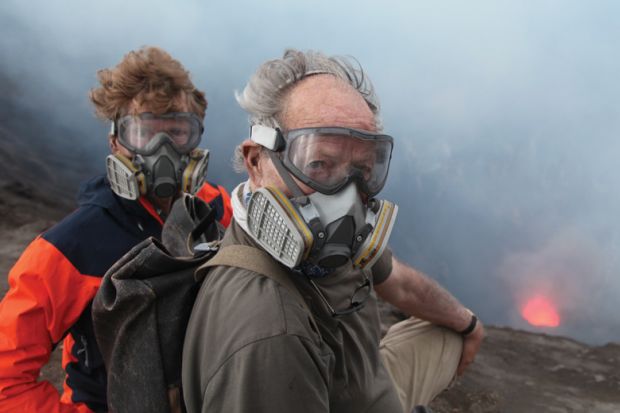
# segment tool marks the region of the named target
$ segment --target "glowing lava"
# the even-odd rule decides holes
[[[550,300],[543,296],[539,295],[530,299],[523,308],[521,312],[522,317],[532,325],[542,327],[558,327],[560,323],[560,318],[554,305]]]

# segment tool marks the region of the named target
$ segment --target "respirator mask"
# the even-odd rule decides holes
[[[328,127],[296,129],[283,133],[279,130],[256,124],[251,129],[251,139],[266,148],[278,172],[292,194],[291,199],[275,187],[263,187],[252,193],[247,205],[247,230],[251,237],[276,259],[289,268],[295,268],[304,262],[329,270],[340,266],[350,260],[354,266],[360,268],[371,267],[385,249],[399,209],[394,203],[373,198],[383,187],[387,177],[393,144],[391,136],[348,128]],[[292,177],[316,191],[306,196]]]
[[[132,160],[120,154],[111,154],[106,159],[107,176],[112,190],[118,195],[126,199],[135,200],[144,195],[166,198],[173,197],[181,191],[191,194],[195,193],[205,182],[209,155],[209,151],[197,148],[203,132],[203,126],[199,117],[192,113],[177,112],[161,115],[146,113],[122,117],[113,122],[111,134],[119,139],[119,143],[134,154]]]

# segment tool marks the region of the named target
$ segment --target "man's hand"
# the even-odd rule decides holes
[[[447,291],[423,273],[393,258],[393,267],[390,276],[384,281],[374,287],[379,296],[405,313],[441,326],[449,328],[457,332],[462,331],[470,324],[472,313]],[[469,334],[463,338],[463,351],[457,370],[458,375],[462,375],[468,365],[472,363],[481,345],[484,335],[484,328],[479,319],[475,329]]]
[[[457,370],[457,375],[461,376],[469,365],[473,362],[476,355],[481,345],[482,341],[484,337],[484,328],[481,322],[478,320],[477,324],[474,330],[467,336],[463,337],[463,348],[460,361]]]

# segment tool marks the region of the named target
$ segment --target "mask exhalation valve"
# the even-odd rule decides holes
[[[166,158],[159,158],[153,167],[154,182],[153,183],[153,191],[155,195],[160,198],[166,198],[173,197],[178,190],[174,166],[170,160]]]
[[[323,248],[318,251],[317,260],[318,265],[327,268],[335,268],[344,265],[351,258],[351,247],[355,233],[355,222],[353,216],[345,216],[329,224],[327,228],[328,236]]]

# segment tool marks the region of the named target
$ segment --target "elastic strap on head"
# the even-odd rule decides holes
[[[281,132],[279,129],[266,126],[258,124],[253,124],[250,129],[250,139],[254,142],[272,151],[278,152],[284,149],[286,142],[285,142]]]
[[[300,200],[304,200],[303,205],[308,201],[306,196],[293,179],[289,173],[284,167],[280,158],[276,154],[276,153],[268,149],[268,153],[278,173],[284,182],[295,198],[297,198]]]

